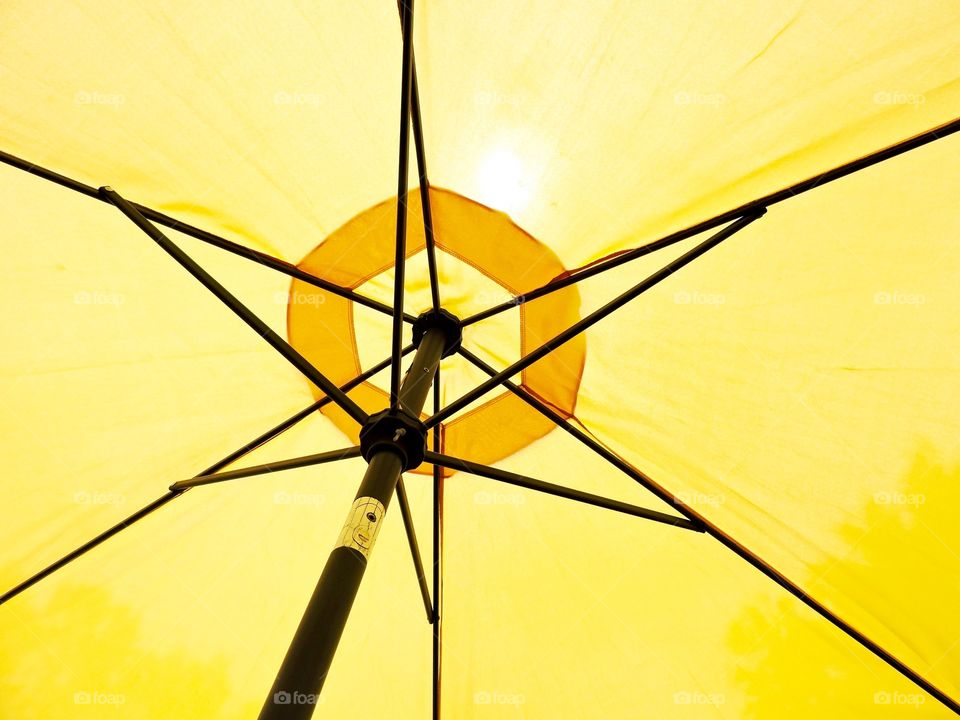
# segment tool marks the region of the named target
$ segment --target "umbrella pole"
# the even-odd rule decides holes
[[[365,570],[378,530],[402,472],[421,464],[426,448],[426,429],[418,419],[442,357],[454,351],[459,343],[459,324],[452,325],[442,320],[423,329],[416,354],[400,388],[400,409],[383,411],[372,416],[361,432],[361,448],[368,465],[346,521],[311,597],[259,717],[263,720],[309,719],[312,715]]]

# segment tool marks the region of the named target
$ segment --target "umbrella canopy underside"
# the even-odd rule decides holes
[[[705,518],[956,703],[960,698],[960,419],[959,137],[952,135],[771,206],[764,216],[523,372],[515,381]],[[960,117],[960,10],[954,2],[440,3],[420,0],[414,33],[442,298],[461,318]],[[401,38],[395,3],[4,3],[0,26],[0,149],[94,187],[110,184],[123,196],[389,305],[392,301]],[[954,717],[952,710],[705,533],[691,533],[448,469],[442,487],[442,717],[613,718]],[[112,207],[1,164],[3,209],[2,425],[5,500],[0,507],[0,591],[13,586],[320,397],[317,390]],[[258,713],[366,467],[357,458],[194,489],[0,607],[0,714],[4,717],[125,717],[236,718]],[[385,523],[322,696],[317,715],[429,718],[433,699],[431,639],[398,510]],[[390,355],[389,317],[170,229],[165,233],[339,386]],[[445,453],[666,513],[673,509],[508,392],[492,392],[443,424]],[[706,231],[464,329],[464,346],[500,370],[704,240]],[[356,444],[357,423],[329,404],[230,467],[272,462]],[[431,307],[420,200],[410,195],[406,308],[415,315]],[[441,364],[444,405],[487,379],[459,356]],[[405,478],[415,524],[425,541],[433,523],[432,482],[420,472]],[[389,369],[350,394],[368,413],[388,402]]]

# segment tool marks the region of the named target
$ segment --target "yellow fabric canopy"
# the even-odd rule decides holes
[[[947,137],[770,207],[767,214],[516,379],[953,700],[960,703],[960,316],[960,137]],[[420,2],[416,6],[415,44],[426,148],[437,211],[441,298],[463,317],[562,274],[643,244],[960,117],[960,8],[956,3]],[[108,184],[133,201],[392,303],[393,270],[375,262],[394,231],[401,40],[395,3],[9,2],[0,12],[0,149],[95,187]],[[452,471],[443,482],[442,718],[947,718],[951,710],[706,534],[693,533]],[[112,207],[2,164],[2,475],[0,592],[5,591],[315,400],[312,386]],[[357,459],[197,488],[0,606],[0,717],[238,718],[258,713],[366,467]],[[432,713],[431,641],[398,510],[391,508],[320,700],[317,717],[426,718]],[[271,326],[342,383],[390,354],[390,319],[170,229],[166,233]],[[508,394],[500,407],[475,404],[449,423],[451,454],[624,502],[676,512]],[[499,370],[705,239],[704,233],[467,328],[463,344]],[[351,445],[350,421],[333,410],[313,415],[235,464],[252,465]],[[431,480],[411,472],[405,479],[428,565],[432,517]],[[487,379],[460,358],[441,364],[445,404]],[[418,314],[431,304],[421,251],[407,266],[407,310]],[[390,385],[387,371],[356,393],[373,413]],[[418,202],[410,216],[411,251],[424,243]],[[339,257],[323,250],[343,232],[356,232]],[[522,236],[530,242],[524,262],[508,254]]]

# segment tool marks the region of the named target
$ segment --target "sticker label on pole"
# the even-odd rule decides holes
[[[338,539],[337,546],[353,548],[368,558],[378,533],[385,511],[383,504],[377,499],[370,497],[360,497],[355,500]]]

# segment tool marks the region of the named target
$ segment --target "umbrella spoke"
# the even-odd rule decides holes
[[[185,491],[169,491],[163,495],[69,553],[9,590],[0,597],[0,605],[15,597],[55,572],[125,529],[181,495]]]
[[[103,187],[101,193],[191,274],[312,382],[343,410],[361,425],[367,421],[367,413],[334,384],[222,285],[140,213],[138,209],[125,200],[109,187]],[[402,348],[396,347],[393,358],[398,365]]]
[[[412,557],[419,587],[426,611],[428,623],[434,622],[433,607],[420,553],[411,511],[402,476],[398,479],[397,490],[397,497],[404,527]]]
[[[247,467],[229,471],[201,476],[179,481],[170,486],[171,491],[184,490],[188,488],[272,473],[360,457],[360,450],[359,445],[345,448]]]
[[[821,174],[804,180],[784,189],[752,201],[659,239],[582,268],[535,289],[465,318],[461,323],[466,326],[493,316],[517,306],[551,293],[658,250],[682,241],[728,222],[778,203],[929,143],[960,131],[960,118],[829,170]]]
[[[440,467],[434,463],[432,467],[433,495],[432,552],[433,560],[433,595],[434,601],[433,610],[432,655],[432,712],[433,720],[440,720],[440,674],[441,604],[442,584],[441,580],[442,526],[442,502],[443,482]],[[439,413],[441,397],[440,370],[438,365],[434,378],[433,414]],[[433,452],[442,452],[442,425],[437,424],[432,430],[431,436]]]
[[[429,192],[430,185],[427,172],[426,155],[423,135],[422,120],[418,81],[415,60],[412,60],[412,88],[411,111],[415,148],[419,178],[419,187],[425,235],[425,247],[427,259],[432,306],[435,311],[440,310],[441,306],[433,217]]]
[[[572,271],[568,274],[545,284],[528,292],[510,299],[469,316],[461,321],[464,327],[494,316],[510,309],[547,295],[624,264],[639,257],[643,256],[672,243],[659,244],[655,242],[633,250],[627,251],[577,270]]]
[[[757,209],[752,214],[741,217],[633,287],[509,366],[426,420],[427,427],[431,427],[471,404],[505,380],[519,373],[571,339],[606,317],[725,240],[763,215],[763,209]]]
[[[1,605],[104,542],[118,533],[184,493],[189,488],[185,487],[179,490],[170,490],[162,496],[98,535],[0,596]],[[325,396],[250,441],[201,472],[197,478],[216,473],[286,431],[330,402],[330,398]],[[389,366],[391,358],[387,358],[340,387],[345,392],[361,384]],[[407,354],[413,350],[413,345],[404,348],[403,355]]]
[[[597,454],[639,484],[672,506],[691,521],[699,524],[707,534],[711,536],[876,656],[955,712],[960,713],[960,704],[874,641],[859,631],[821,603],[807,594],[802,588],[694,509],[688,506],[660,485],[584,431],[574,426],[544,403],[508,379],[500,383],[506,387]],[[497,376],[495,370],[470,352],[461,348],[460,354],[492,377]]]
[[[286,261],[234,242],[176,219],[145,206],[135,203],[131,203],[142,215],[152,221],[282,273],[384,314],[392,316],[394,311],[390,306],[349,289],[315,276]],[[0,150],[0,161],[34,175],[104,202],[109,202],[95,188],[7,153]],[[415,320],[414,316],[406,313],[404,320],[411,323]]]
[[[673,526],[698,532],[704,532],[704,528],[700,523],[681,517],[641,507],[539,480],[493,467],[434,452],[428,451],[425,457],[426,461],[452,469],[464,471],[468,473],[551,495]]]
[[[413,0],[400,0],[401,24],[403,35],[401,101],[399,145],[394,292],[392,339],[393,362],[391,371],[390,404],[391,409],[398,409],[400,400],[399,395],[402,372],[400,361],[400,352],[402,340],[405,276],[406,232],[408,181],[409,142],[413,39]]]
[[[433,310],[438,311],[441,307],[433,221],[429,193],[429,183],[426,164],[425,147],[423,137],[422,118],[415,56],[415,52],[411,49],[411,95],[410,114],[412,123],[418,172],[422,212],[425,234],[425,240],[432,305]],[[400,14],[401,30],[403,22],[403,6],[398,0],[398,10]]]

